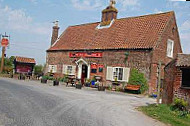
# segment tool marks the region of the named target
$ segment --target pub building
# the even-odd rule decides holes
[[[134,17],[129,17],[117,19],[118,10],[116,9],[114,0],[110,0],[110,4],[102,12],[102,17],[100,22],[90,23],[72,26],[69,26],[59,37],[58,35],[59,29],[58,22],[54,23],[52,35],[51,46],[47,51],[46,68],[46,73],[53,72],[56,77],[60,76],[69,75],[81,79],[83,84],[85,78],[91,79],[95,76],[99,76],[101,79],[100,81],[105,85],[110,85],[114,80],[127,83],[129,79],[132,67],[137,69],[144,74],[148,81],[149,85],[149,93],[153,92],[157,87],[158,78],[157,74],[158,70],[158,62],[162,60],[162,68],[174,58],[177,56],[177,53],[182,53],[182,51],[176,21],[175,14],[173,11],[162,13],[146,15]]]

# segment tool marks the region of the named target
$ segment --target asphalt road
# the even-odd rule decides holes
[[[84,90],[78,90],[74,88],[67,88],[63,86],[55,87],[47,85],[43,85],[38,82],[30,81],[22,81],[10,79],[0,78],[0,126],[163,126],[163,124],[146,116],[134,108],[143,105],[149,104],[155,102],[155,100],[148,98],[130,95],[113,94],[106,92],[101,92],[90,90],[82,89]]]

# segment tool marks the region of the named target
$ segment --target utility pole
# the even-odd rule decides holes
[[[157,104],[159,104],[160,98],[160,94],[161,80],[161,71],[162,67],[161,64],[162,66],[161,61],[159,61],[158,72],[158,87],[157,100]]]
[[[1,62],[1,66],[0,73],[4,72],[3,71],[4,65],[4,59],[5,51],[5,47],[2,47],[2,53]]]

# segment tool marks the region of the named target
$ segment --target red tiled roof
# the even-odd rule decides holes
[[[117,19],[114,22],[110,28],[98,29],[96,28],[100,23],[101,22],[80,25],[72,26],[69,27],[65,30],[57,41],[48,51],[55,50],[78,50],[111,49],[147,49],[154,48],[171,18],[175,15],[173,11],[172,12],[168,12],[164,13],[148,15],[136,17]]]
[[[15,62],[26,63],[31,63],[35,64],[36,63],[34,58],[29,58],[16,56],[15,60],[17,61]]]
[[[190,67],[190,54],[178,54],[177,59],[176,66],[185,67]]]

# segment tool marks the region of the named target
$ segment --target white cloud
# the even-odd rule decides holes
[[[104,1],[100,0],[71,0],[71,2],[75,8],[79,9],[80,10],[91,10],[95,9],[100,8],[105,5],[103,5],[104,3]],[[123,9],[127,7],[128,6],[134,6],[139,5],[139,0],[116,0],[116,3],[121,5],[123,8]],[[107,0],[106,5],[104,6],[109,5],[109,1],[111,0]]]
[[[168,0],[171,1],[187,1],[185,0]]]
[[[186,20],[181,26],[179,29],[182,31],[185,31],[190,30],[190,20]]]
[[[24,10],[20,9],[15,10],[10,8],[11,7],[6,6],[4,7],[0,7],[0,17],[1,21],[0,23],[0,27],[8,30],[12,30],[20,32],[26,32],[38,34],[49,34],[49,28],[47,23],[39,24],[41,23],[34,23],[31,17],[26,14]]]
[[[100,8],[102,5],[102,1],[100,0],[71,0],[72,3],[74,7],[80,10],[92,10],[98,8]]]
[[[190,20],[187,20],[183,23],[182,24],[179,28],[181,41],[184,53],[190,53],[189,46],[190,48]]]
[[[163,13],[163,11],[159,10],[156,8],[154,9],[154,13]]]
[[[123,7],[130,6],[134,6],[139,4],[139,1],[137,0],[117,0],[118,3],[122,4]]]
[[[34,4],[37,4],[37,0],[26,0]]]
[[[181,33],[180,36],[183,49],[183,52],[186,53],[190,54],[190,49],[189,51],[190,44],[190,40],[189,42],[190,38],[190,32],[186,33]]]

